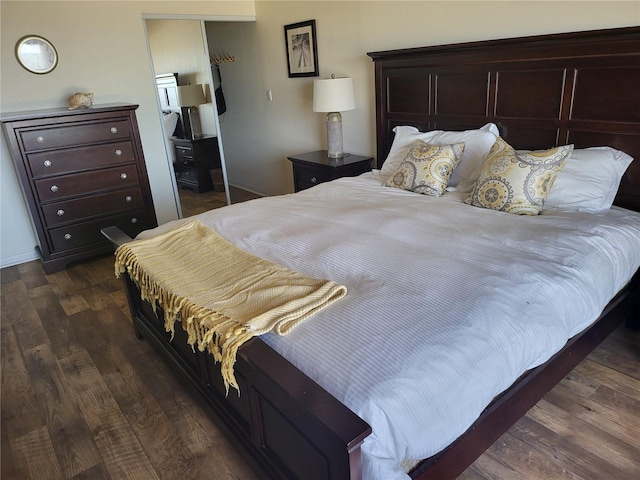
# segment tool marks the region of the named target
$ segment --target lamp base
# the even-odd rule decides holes
[[[199,138],[202,134],[202,130],[198,107],[194,106],[189,107],[181,107],[181,115],[182,117],[184,134],[185,138],[194,139]]]
[[[343,147],[342,120],[340,112],[329,112],[327,116],[326,126],[327,130],[327,145],[328,157],[333,158],[340,158],[344,156]]]

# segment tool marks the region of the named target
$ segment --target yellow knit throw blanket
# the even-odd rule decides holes
[[[192,220],[168,232],[149,239],[132,241],[118,247],[115,253],[115,270],[117,276],[126,271],[139,288],[143,299],[163,308],[165,316],[165,330],[173,334],[176,320],[180,320],[193,349],[196,344],[200,351],[208,350],[217,362],[221,362],[221,369],[227,393],[230,385],[240,391],[233,372],[238,347],[253,337],[272,331],[283,336],[309,316],[346,295],[346,288],[331,281],[310,278],[282,266],[244,252],[198,221]]]

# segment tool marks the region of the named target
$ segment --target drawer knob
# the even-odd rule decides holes
[[[128,178],[126,177],[128,177],[126,173],[121,173],[120,177],[124,180]]]
[[[122,154],[122,150],[118,149],[115,150],[115,155],[117,156],[121,156]]]
[[[64,215],[65,211],[63,209],[59,209],[58,211],[57,209],[57,214],[60,218],[61,217]]]
[[[315,176],[311,178],[311,182],[313,183],[317,183],[317,179]]]
[[[45,139],[44,138],[43,136],[38,136],[37,138],[37,142],[39,143],[43,143]]]
[[[45,160],[43,163],[44,166],[46,167],[50,167],[52,164],[53,163],[49,160]]]
[[[118,131],[117,127],[111,127],[110,131],[114,134],[118,132]]]
[[[70,235],[72,234],[66,233],[64,236],[65,240],[70,240],[72,236]]]
[[[51,191],[55,193],[56,191],[57,193],[59,189],[57,185],[52,185],[50,188]]]
[[[130,221],[132,224],[136,224],[138,221],[139,220],[135,217],[132,217]]]
[[[125,198],[126,202],[128,203],[132,202],[132,196],[128,195]]]

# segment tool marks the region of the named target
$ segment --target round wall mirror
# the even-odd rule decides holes
[[[45,38],[35,35],[29,35],[22,38],[17,42],[15,50],[16,57],[21,66],[32,73],[41,74],[45,74],[50,72],[56,67],[58,60],[58,56],[55,47]]]

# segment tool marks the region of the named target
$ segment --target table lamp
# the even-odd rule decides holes
[[[328,157],[333,158],[341,158],[344,156],[343,145],[342,120],[340,111],[346,111],[355,109],[355,103],[352,78],[337,78],[332,74],[330,79],[320,79],[314,80],[313,106],[313,112],[327,112],[326,128],[327,130],[327,145]]]

